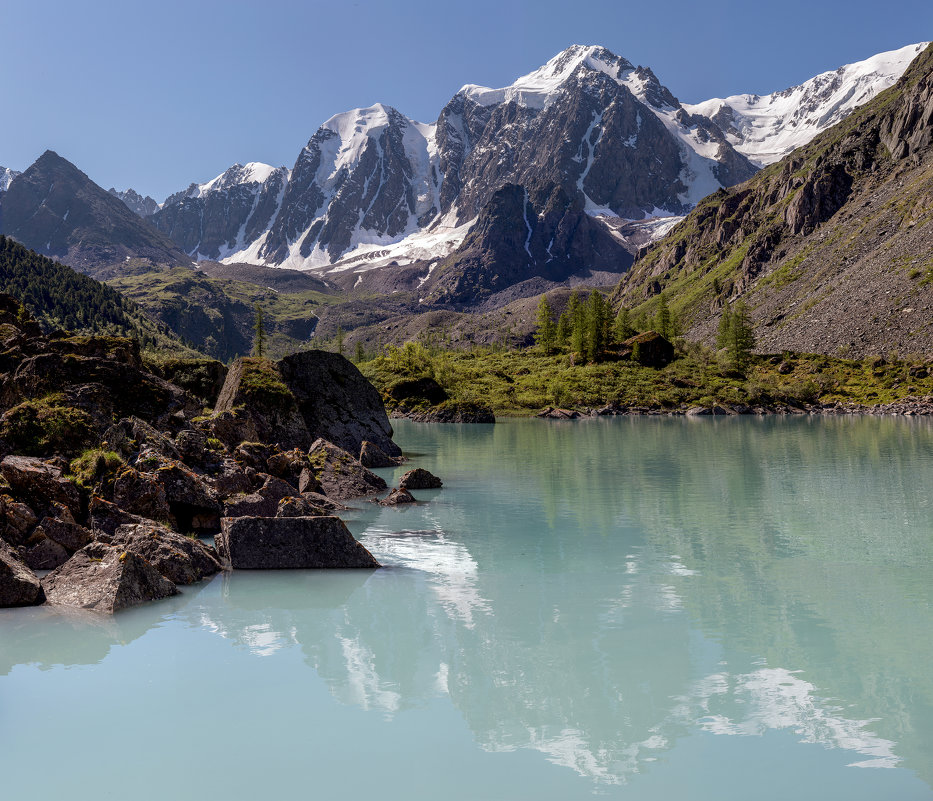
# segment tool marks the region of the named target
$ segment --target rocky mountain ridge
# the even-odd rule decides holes
[[[147,217],[152,215],[160,208],[160,204],[154,199],[149,196],[144,197],[131,188],[124,191],[119,191],[112,187],[108,191],[113,195],[121,200],[132,211],[140,217]]]
[[[658,293],[665,291],[671,306],[682,314],[689,337],[713,340],[723,304],[741,298],[749,305],[761,348],[772,351],[782,349],[861,356],[888,350],[904,354],[933,352],[933,189],[933,46],[928,46],[895,84],[841,122],[746,183],[708,197],[683,222],[635,263],[616,289],[617,303],[651,308]]]

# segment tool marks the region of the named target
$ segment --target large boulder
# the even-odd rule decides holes
[[[353,568],[376,568],[380,566],[370,552],[355,539],[340,519],[333,516],[264,518],[254,517],[224,518],[221,533],[215,536],[215,544],[222,559],[235,569]]]
[[[665,366],[674,360],[675,350],[673,344],[660,334],[654,331],[648,331],[635,335],[623,343],[623,350],[631,355],[632,360],[649,367],[660,368]]]
[[[296,448],[306,449],[313,439],[299,410],[297,399],[282,379],[272,362],[256,358],[239,358],[231,365],[214,409],[216,417],[230,416],[230,424],[222,427],[215,425],[214,432],[229,448],[236,448],[243,440],[238,437],[276,444],[285,449]]]
[[[177,585],[188,585],[220,571],[220,564],[213,548],[205,544],[198,539],[185,536],[157,523],[144,522],[119,525],[112,539],[112,545],[137,554],[145,559],[165,577]]]
[[[416,503],[416,500],[406,488],[393,488],[386,497],[376,502],[382,506],[393,506]]]
[[[64,564],[41,580],[49,604],[84,608],[106,613],[111,613],[149,601],[168,597],[177,594],[177,588],[143,557],[131,551],[96,542],[82,549]]]
[[[309,458],[316,477],[328,497],[340,500],[373,494],[387,488],[387,484],[383,479],[364,467],[350,453],[323,439],[317,439],[309,451]]]
[[[148,519],[175,525],[164,487],[152,473],[140,471],[130,467],[125,467],[116,475],[113,492],[114,503],[125,512]]]
[[[13,545],[22,544],[38,522],[37,516],[29,506],[15,500],[9,495],[1,495],[0,500],[0,538]]]
[[[398,456],[402,451],[392,440],[393,431],[378,391],[351,362],[338,354],[317,350],[310,350],[287,356],[277,363],[278,371],[295,398],[312,440],[322,438],[352,453],[359,453],[364,439],[373,442],[389,455]]]
[[[13,490],[18,498],[24,501],[33,509],[44,514],[52,508],[54,504],[61,504],[69,509],[72,514],[80,516],[81,500],[77,487],[63,476],[63,468],[53,460],[45,460],[33,457],[11,455],[4,458],[0,465],[0,473]]]
[[[223,502],[223,516],[228,517],[252,516],[261,517],[275,517],[280,503],[285,499],[300,497],[300,493],[286,481],[266,474],[257,474],[257,478],[264,478],[263,484],[254,493],[233,495]]]
[[[40,604],[46,599],[40,582],[36,575],[25,565],[11,547],[0,540],[0,607],[26,606]]]

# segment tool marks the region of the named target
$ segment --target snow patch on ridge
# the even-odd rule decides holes
[[[929,43],[919,43],[875,55],[868,59],[820,74],[799,85],[782,91],[764,95],[746,94],[711,99],[697,104],[682,104],[688,112],[716,119],[732,145],[759,167],[776,161],[844,118],[852,111],[895,83],[916,56],[926,48]]]

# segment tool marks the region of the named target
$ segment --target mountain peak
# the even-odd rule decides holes
[[[601,46],[575,44],[560,52],[539,68],[519,78],[508,87],[496,89],[470,84],[461,88],[459,94],[463,94],[481,105],[492,105],[512,101],[528,107],[540,108],[547,104],[548,98],[580,68],[593,72],[602,73],[618,81],[625,73],[635,69],[633,64]]]

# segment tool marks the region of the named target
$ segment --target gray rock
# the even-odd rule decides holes
[[[437,489],[443,486],[441,479],[435,476],[425,469],[420,468],[416,468],[405,473],[399,481],[399,487],[403,489]]]
[[[255,492],[245,495],[234,495],[223,502],[223,516],[228,517],[253,516],[258,517],[273,517],[277,514],[280,502],[286,499],[301,497],[296,489],[286,482],[273,476],[265,474],[257,474],[265,480],[261,487]]]
[[[364,439],[373,442],[389,455],[398,456],[402,451],[392,440],[393,431],[378,391],[351,362],[338,354],[311,349],[288,356],[277,363],[278,372],[297,400],[299,409],[312,439],[322,438],[354,454],[359,453]]]
[[[416,500],[407,489],[399,487],[394,489],[384,498],[376,502],[382,506],[394,506],[415,503]]]
[[[33,570],[53,570],[66,562],[72,554],[61,545],[43,534],[38,529],[30,538],[26,546],[26,550],[23,556],[23,560],[28,567]]]
[[[67,521],[52,517],[45,517],[36,531],[41,531],[45,536],[59,544],[72,553],[85,546],[93,540],[93,533],[86,528],[76,523]]]
[[[376,568],[381,566],[363,545],[357,541],[339,518],[331,516],[270,518],[244,517],[223,519],[221,533],[215,536],[215,544],[222,559],[236,569],[346,568]]]
[[[87,546],[41,581],[49,604],[78,607],[108,613],[150,601],[172,596],[178,592],[174,584],[163,576],[146,560],[134,552],[96,542]]]
[[[15,501],[10,495],[2,495],[0,499],[0,538],[13,545],[22,544],[38,522],[38,518],[28,505]]]
[[[147,560],[166,578],[177,585],[188,585],[214,574],[220,570],[220,564],[213,548],[194,538],[185,536],[157,523],[145,522],[118,526],[112,540],[112,545],[135,553]]]
[[[386,482],[363,466],[348,452],[325,440],[317,439],[308,452],[312,467],[327,496],[339,500],[373,494],[387,488]]]
[[[124,511],[147,519],[175,524],[163,484],[157,480],[153,474],[126,467],[117,474],[114,484],[113,502]]]
[[[81,502],[77,487],[70,481],[64,478],[62,468],[53,461],[23,456],[6,456],[0,464],[0,473],[10,485],[18,497],[28,503],[32,509],[44,512],[50,509],[55,502],[65,506],[74,514],[80,514]]]
[[[20,559],[10,546],[0,540],[0,607],[28,606],[42,603],[45,599],[45,594],[38,578]]]
[[[378,445],[367,440],[364,440],[361,447],[359,460],[362,465],[367,468],[380,468],[396,466],[403,461],[401,457],[391,457],[384,452]]]

